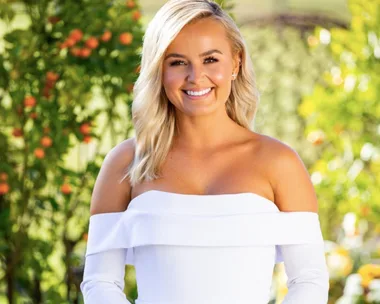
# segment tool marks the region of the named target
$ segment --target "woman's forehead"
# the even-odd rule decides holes
[[[201,53],[209,50],[210,49],[220,49],[222,52],[230,49],[230,43],[226,34],[226,30],[221,22],[211,18],[205,18],[196,21],[192,23],[186,25],[180,32],[167,49],[166,54],[173,51],[178,52],[184,52],[188,53],[197,52]]]

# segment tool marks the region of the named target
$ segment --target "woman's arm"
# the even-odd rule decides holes
[[[288,278],[287,283],[288,291],[282,304],[299,304],[303,303],[314,304],[325,304],[328,302],[329,280],[329,275],[325,259],[324,250],[324,243],[320,244],[306,244],[282,245],[281,248],[285,266],[285,271]]]
[[[86,256],[83,280],[80,286],[84,299],[84,303],[89,304],[103,304],[107,303],[120,304],[130,304],[123,291],[124,287],[125,265],[126,249],[120,248],[91,254]],[[129,164],[133,160],[134,146],[133,139],[128,139],[115,147],[108,153],[104,160],[95,184],[92,195],[90,211],[91,215],[114,212],[120,212],[125,211],[130,200],[130,186],[127,179],[121,183],[119,182]],[[93,236],[90,236],[91,231],[88,236],[97,239]]]
[[[130,304],[123,291],[124,289],[125,261],[126,249],[113,249],[113,250],[102,252],[87,256],[86,259],[83,280],[80,286],[84,299],[84,303],[89,304],[104,304],[108,303],[121,304]]]

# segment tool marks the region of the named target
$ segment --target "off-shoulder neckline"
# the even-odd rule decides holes
[[[152,189],[144,192],[131,199],[127,207],[124,211],[120,211],[97,213],[90,216],[91,219],[102,215],[111,216],[133,214],[136,212],[150,212],[155,213],[158,211],[161,215],[161,212],[167,210],[170,214],[175,208],[175,214],[187,214],[188,211],[195,215],[217,215],[215,216],[230,214],[238,215],[239,214],[250,214],[269,213],[273,212],[282,216],[292,216],[306,214],[319,217],[318,213],[310,211],[281,211],[275,203],[269,199],[262,196],[256,193],[252,192],[231,193],[202,195],[196,194],[185,194]],[[160,194],[163,197],[155,197]],[[156,200],[161,200],[158,204]]]
[[[204,194],[206,195],[198,194],[188,194],[172,192],[152,189],[153,190],[148,190],[142,193],[131,199],[128,206],[132,206],[133,205],[146,196],[154,193],[162,195],[166,195],[175,197],[175,196],[179,198],[200,199],[204,201],[211,200],[216,200],[229,197],[231,198],[249,196],[259,199],[272,205],[276,210],[280,211],[276,204],[271,200],[263,196],[253,192],[228,193],[220,194]],[[177,200],[180,201],[182,200]]]

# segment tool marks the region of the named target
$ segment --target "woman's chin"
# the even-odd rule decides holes
[[[194,116],[199,116],[212,115],[218,111],[218,104],[214,99],[213,101],[205,103],[197,102],[198,103],[184,101],[183,103],[183,107],[180,111],[187,116],[196,117]],[[221,107],[222,105],[224,109],[224,107],[222,104]]]

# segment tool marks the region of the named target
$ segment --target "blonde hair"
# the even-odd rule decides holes
[[[162,69],[163,57],[168,47],[185,25],[203,18],[212,18],[221,22],[225,28],[232,47],[233,52],[240,54],[241,68],[237,77],[232,83],[231,93],[226,103],[226,111],[230,118],[238,124],[248,129],[253,129],[253,124],[259,100],[259,94],[256,86],[255,77],[251,60],[249,56],[245,42],[237,26],[227,13],[222,10],[219,5],[212,1],[204,0],[170,0],[158,11],[153,19],[149,24],[144,36],[140,74],[134,86],[134,100],[132,106],[132,120],[135,131],[135,152],[134,157],[123,179],[127,177],[132,187],[143,181],[150,181],[159,177],[159,171],[171,147],[176,127],[174,106],[169,102],[162,86]]]

